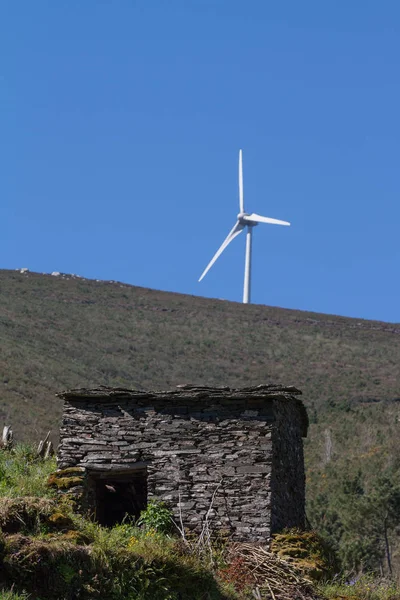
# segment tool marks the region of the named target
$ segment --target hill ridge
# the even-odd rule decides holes
[[[357,321],[357,326],[362,326],[366,323],[373,323],[387,326],[389,331],[393,328],[396,333],[400,333],[400,322],[383,321],[378,319],[367,319],[360,317],[355,317],[331,313],[322,313],[315,311],[290,308],[262,304],[252,303],[246,306],[241,302],[220,298],[208,297],[180,292],[171,291],[145,287],[117,280],[111,280],[90,278],[74,274],[59,272],[48,273],[31,271],[26,268],[18,269],[0,269],[0,279],[2,273],[7,273],[12,274],[19,273],[28,276],[42,276],[48,278],[58,278],[61,280],[73,280],[103,284],[115,285],[124,288],[124,287],[150,293],[164,294],[170,296],[189,298],[207,301],[211,301],[227,303],[245,308],[252,307],[260,307],[278,310],[290,313],[299,313],[303,315],[312,315],[322,317],[332,317],[327,322],[336,322],[331,319],[342,319],[346,321]],[[320,320],[308,317],[304,320],[312,322]],[[143,309],[151,306],[142,305]]]

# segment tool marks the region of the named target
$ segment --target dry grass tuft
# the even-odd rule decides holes
[[[36,534],[47,529],[53,529],[61,530],[73,528],[73,523],[70,517],[61,511],[55,500],[49,498],[31,497],[12,498],[6,497],[0,497],[0,527],[4,533],[9,533],[28,532]]]
[[[48,519],[54,513],[56,505],[54,500],[48,498],[32,497],[11,498],[7,497],[0,497],[0,526],[3,531],[7,533],[16,533],[22,530],[34,530],[39,528],[41,523]]]

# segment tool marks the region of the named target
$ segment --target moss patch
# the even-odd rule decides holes
[[[53,478],[51,475],[48,480],[48,485],[62,490],[66,490],[77,486],[82,485],[83,479],[82,477],[71,477]]]
[[[313,531],[303,531],[296,529],[292,529],[274,535],[271,544],[271,551],[288,562],[292,564],[307,577],[316,581],[326,580],[332,578],[339,570],[338,562],[335,554],[320,537]]]
[[[60,470],[53,473],[48,477],[47,484],[49,487],[54,488],[60,490],[67,490],[73,487],[79,486],[83,484],[85,473],[84,469],[79,467],[71,467],[64,469]]]

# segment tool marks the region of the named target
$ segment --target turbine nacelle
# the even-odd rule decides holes
[[[244,226],[255,226],[259,223],[251,220],[251,215],[247,213],[243,212],[242,212],[237,215],[238,224],[239,223]]]

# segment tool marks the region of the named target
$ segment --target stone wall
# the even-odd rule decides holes
[[[304,468],[302,464],[302,440],[306,419],[303,405],[295,396],[297,389],[274,386],[260,386],[241,390],[187,387],[176,391],[151,393],[109,389],[72,391],[60,394],[65,403],[58,459],[59,469],[78,466],[85,468],[87,474],[95,472],[121,473],[131,469],[147,468],[148,496],[160,498],[168,503],[178,520],[182,517],[184,526],[200,532],[207,517],[211,528],[229,531],[233,539],[265,541],[271,536],[271,518],[274,526],[301,525],[304,520]],[[285,501],[284,507],[273,509],[274,495],[279,503]],[[90,493],[86,500],[91,504]]]

